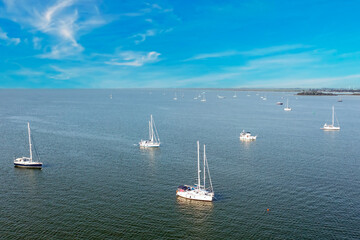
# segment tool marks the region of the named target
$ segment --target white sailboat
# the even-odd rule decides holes
[[[192,186],[188,185],[180,185],[177,190],[176,193],[177,196],[189,199],[197,200],[202,201],[213,201],[214,197],[214,193],[211,180],[210,173],[208,166],[208,163],[206,157],[205,144],[204,147],[204,163],[203,169],[204,173],[203,178],[203,185],[201,185],[201,181],[200,174],[201,173],[200,166],[200,152],[199,141],[197,141],[197,150],[198,156],[197,160],[198,170],[198,183]],[[206,189],[206,168],[207,170],[210,184],[210,188]]]
[[[204,91],[202,94],[202,97],[201,102],[206,102],[205,93]]]
[[[177,100],[177,96],[176,91],[173,99],[174,100],[176,101]]]
[[[30,125],[28,121],[28,131],[29,141],[30,157],[26,157],[16,158],[14,161],[14,165],[15,167],[32,168],[42,168],[42,162],[37,161],[33,161],[32,147],[31,136]]]
[[[159,147],[160,145],[160,140],[156,127],[155,123],[153,119],[152,115],[150,115],[149,128],[149,140],[143,140],[141,139],[140,143],[139,141],[139,146],[143,148],[148,148]]]
[[[289,108],[288,103],[288,98],[287,100],[287,104],[285,108],[284,107],[284,111],[293,111],[291,110],[293,109]]]
[[[328,131],[335,130],[340,130],[340,126],[338,122],[338,126],[336,126],[334,125],[334,121],[335,115],[334,106],[332,106],[332,124],[329,124],[325,123],[323,127],[323,128],[320,129]]]
[[[237,98],[237,95],[235,91],[233,97],[233,98]]]
[[[224,99],[226,97],[224,96],[218,95],[216,96],[220,99]]]

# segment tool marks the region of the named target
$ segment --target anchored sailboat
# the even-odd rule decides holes
[[[28,121],[28,129],[29,141],[30,157],[26,157],[16,158],[14,161],[14,165],[15,167],[32,168],[42,168],[42,162],[33,161],[32,147],[31,136],[30,125]]]
[[[202,97],[201,102],[206,102],[205,93],[204,91],[202,94]]]
[[[320,129],[325,130],[329,130],[327,131],[336,130],[340,130],[340,127],[338,122],[338,126],[334,126],[334,121],[335,115],[334,106],[332,106],[332,124],[329,124],[329,126],[326,122],[323,127],[323,128]]]
[[[155,123],[153,119],[152,115],[150,115],[149,128],[149,140],[141,140],[139,143],[140,147],[147,148],[155,147],[159,147],[160,145],[160,140],[156,127]]]
[[[197,141],[197,150],[198,156],[197,160],[198,170],[198,183],[192,186],[188,185],[180,185],[177,190],[176,193],[177,196],[189,199],[204,201],[213,201],[214,197],[214,193],[211,180],[210,173],[208,166],[208,163],[206,157],[205,144],[204,147],[204,157],[203,169],[204,173],[203,178],[203,185],[201,185],[201,181],[200,174],[201,173],[200,166],[200,152],[199,141]],[[210,184],[210,188],[208,190],[206,187],[206,168],[207,170]]]
[[[293,110],[289,107],[288,102],[288,98],[287,100],[287,104],[285,108],[284,107],[284,111],[290,111]]]

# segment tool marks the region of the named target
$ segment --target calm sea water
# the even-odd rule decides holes
[[[360,239],[360,97],[343,97],[343,103],[337,103],[337,97],[326,97],[296,96],[292,93],[274,93],[238,92],[238,98],[232,98],[233,92],[207,91],[205,103],[192,99],[201,91],[187,90],[177,90],[178,101],[173,100],[175,90],[0,90],[0,130],[1,134],[0,161],[0,239],[109,239],[114,238],[181,239]],[[178,185],[196,183],[196,140],[207,146],[207,155],[217,201],[210,203],[196,202],[176,198],[175,192]],[[42,170],[13,168],[13,157],[28,156],[27,121],[31,124],[33,139],[44,165]],[[148,136],[148,121],[152,113],[162,142],[160,149],[142,150],[135,144]],[[330,123],[333,104],[342,130],[338,132],[325,132],[319,129],[326,121]],[[244,129],[258,136],[255,142],[245,143],[239,141],[239,133]],[[286,97],[294,111],[286,112],[274,103],[278,101],[286,102]],[[216,94],[225,95],[226,99],[217,99]],[[268,101],[263,101],[259,96],[266,96]]]

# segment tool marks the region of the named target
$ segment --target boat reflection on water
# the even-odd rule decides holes
[[[208,218],[212,213],[214,207],[214,203],[211,201],[200,201],[184,198],[177,196],[177,202],[179,211],[185,214],[191,215],[197,219],[200,220],[204,220]]]

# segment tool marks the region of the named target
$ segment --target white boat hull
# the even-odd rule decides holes
[[[290,108],[284,108],[284,111],[292,111],[292,109]]]
[[[214,197],[214,195],[215,194],[206,192],[200,191],[201,192],[193,191],[186,191],[182,192],[178,190],[176,194],[177,196],[189,199],[201,201],[213,201]]]
[[[328,126],[323,126],[325,127],[321,128],[322,130],[329,131],[335,131],[340,130],[340,127]]]
[[[240,140],[245,141],[251,141],[256,140],[257,136],[252,136],[250,137],[240,137]]]
[[[160,143],[156,142],[148,141],[141,141],[140,143],[139,141],[139,146],[142,148],[155,148],[160,147]]]
[[[14,160],[14,165],[15,167],[28,168],[42,168],[42,162],[35,162],[30,160],[30,158],[24,157],[20,158],[18,158]]]

